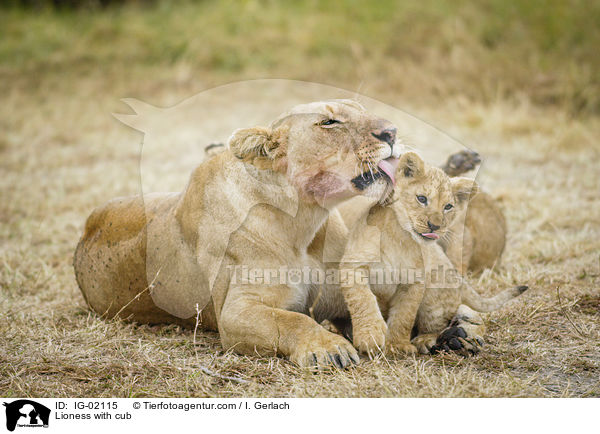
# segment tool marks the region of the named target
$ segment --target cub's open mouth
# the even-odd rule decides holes
[[[370,171],[367,171],[351,180],[351,181],[358,190],[363,190],[380,178],[385,178],[389,184],[394,185],[395,183],[395,177],[394,175],[400,159],[393,157],[389,157],[388,159],[382,160],[377,164],[378,170],[374,172]]]
[[[416,232],[422,237],[428,240],[437,240],[440,238],[438,234],[434,233],[422,233]]]

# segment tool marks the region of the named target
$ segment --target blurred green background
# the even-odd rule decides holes
[[[285,78],[315,81],[368,93],[389,103],[435,104],[447,98],[460,98],[484,104],[527,101],[540,106],[560,107],[573,116],[596,115],[600,110],[600,2],[580,0],[478,1],[423,0],[418,2],[314,0],[291,2],[261,1],[100,1],[84,0],[56,1],[10,1],[0,8],[0,90],[56,90],[86,92],[84,83],[94,83],[88,92],[111,91],[146,94],[166,82],[180,86],[181,94],[232,81],[256,78]]]

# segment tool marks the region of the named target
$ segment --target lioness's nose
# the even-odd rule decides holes
[[[373,137],[381,141],[388,143],[392,149],[395,142],[397,129],[395,128],[388,128],[390,129],[385,129],[378,133],[372,133]]]

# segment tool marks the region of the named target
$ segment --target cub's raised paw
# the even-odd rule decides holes
[[[464,150],[457,153],[450,155],[443,169],[449,176],[458,176],[472,170],[481,162],[481,158],[477,152],[469,150]]]
[[[359,364],[359,356],[352,344],[341,336],[324,330],[316,336],[303,339],[290,355],[289,359],[300,366],[316,370],[321,370],[333,368],[344,369],[354,364]]]

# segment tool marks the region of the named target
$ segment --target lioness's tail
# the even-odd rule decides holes
[[[468,285],[465,285],[462,296],[464,304],[479,312],[490,312],[498,309],[506,303],[524,292],[528,289],[528,286],[519,286],[505,290],[493,297],[489,298],[484,298]]]

